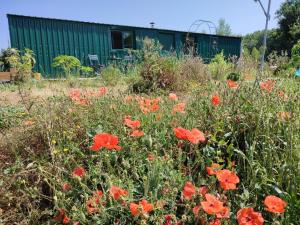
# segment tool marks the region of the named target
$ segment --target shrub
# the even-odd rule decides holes
[[[240,79],[241,75],[240,73],[236,72],[231,72],[233,73],[229,73],[226,78],[228,80],[238,81]]]
[[[93,75],[93,73],[94,71],[92,67],[85,66],[81,66],[80,69],[81,72],[83,76],[88,77],[92,75]]]
[[[208,66],[208,68],[211,74],[213,79],[222,80],[224,80],[229,71],[231,70],[232,66],[231,64],[227,62],[223,53],[223,50],[222,52],[218,54],[213,58]]]
[[[80,68],[81,64],[79,60],[79,59],[75,58],[77,57],[65,55],[62,55],[58,56],[53,59],[53,63],[52,66],[55,67],[61,68],[64,72],[66,77],[72,76],[71,75],[72,72],[73,74],[76,70],[76,69]]]
[[[104,68],[102,72],[101,73],[101,77],[103,81],[106,85],[112,86],[116,86],[120,80],[123,74],[122,73],[119,68],[114,67],[113,65],[109,65],[108,67]]]
[[[300,68],[300,41],[298,41],[298,43],[293,46],[291,53],[291,60],[294,67],[299,68]]]

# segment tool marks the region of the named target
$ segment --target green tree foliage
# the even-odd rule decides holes
[[[216,33],[219,35],[231,35],[232,33],[231,29],[229,24],[227,24],[224,18],[220,18],[222,19],[219,19],[217,28],[216,29]]]
[[[298,43],[294,45],[292,49],[291,56],[293,66],[297,67],[295,68],[300,68],[300,41],[298,41]]]
[[[65,55],[61,55],[59,56],[58,56],[53,59],[53,63],[52,65],[53,67],[57,67],[61,68],[64,72],[66,76],[70,76],[72,71],[73,71],[81,66],[81,64],[79,60],[76,57],[72,56]]]

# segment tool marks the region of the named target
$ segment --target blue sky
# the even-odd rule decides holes
[[[200,19],[209,20],[217,24],[218,18],[224,18],[230,25],[234,34],[242,35],[264,28],[265,19],[260,6],[252,0],[150,0],[146,1],[140,0],[82,0],[0,0],[0,49],[8,47],[9,43],[9,34],[6,13],[33,16],[66,19],[95,22],[148,27],[151,20],[156,23],[155,27],[162,28],[180,30],[187,30],[193,21]],[[285,0],[272,0],[270,27],[276,27],[277,23],[275,16],[275,12]],[[260,0],[266,5],[269,0]],[[200,32],[206,27],[202,26],[199,30]]]

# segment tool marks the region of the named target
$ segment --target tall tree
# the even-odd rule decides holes
[[[231,35],[232,33],[230,25],[226,23],[226,22],[224,18],[220,18],[222,19],[219,19],[217,28],[216,29],[216,34],[221,35]]]

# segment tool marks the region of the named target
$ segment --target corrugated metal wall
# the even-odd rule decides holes
[[[121,26],[83,22],[70,21],[54,19],[40,18],[15,15],[8,15],[11,43],[12,47],[20,49],[28,48],[33,50],[36,55],[37,62],[35,70],[40,72],[47,77],[54,76],[62,72],[54,69],[51,65],[55,57],[59,55],[72,55],[78,58],[83,65],[88,65],[88,54],[97,54],[101,64],[107,64],[109,58],[113,55],[120,57],[124,54],[124,50],[111,50],[111,35],[110,31],[113,29],[132,31],[134,35],[134,45],[138,50],[141,46],[139,41],[147,37],[152,38],[157,40],[161,39],[166,48],[173,46],[177,52],[181,51],[184,44],[186,33],[177,31]],[[194,33],[193,35],[197,41],[197,52],[205,61],[209,61],[216,54],[223,50],[226,56],[240,55],[241,38],[210,35]]]

